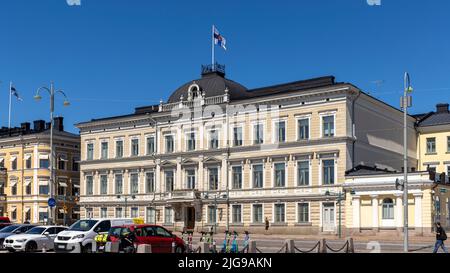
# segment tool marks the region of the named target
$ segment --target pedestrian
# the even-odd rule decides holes
[[[265,219],[265,230],[268,231],[269,227],[269,221],[267,217]]]
[[[445,231],[441,225],[440,221],[435,224],[436,226],[436,241],[433,253],[437,253],[437,252],[440,246],[446,254],[447,253],[448,253],[447,249],[445,246],[444,242],[447,238],[446,232]]]

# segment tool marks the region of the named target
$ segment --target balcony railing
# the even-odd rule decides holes
[[[175,190],[167,194],[167,199],[175,200],[184,199],[195,199],[199,198],[200,195],[198,190],[188,189],[184,189],[186,190]]]
[[[221,104],[227,102],[228,102],[228,90],[226,90],[224,95],[215,96],[213,97],[199,98],[189,101],[183,101],[172,103],[163,104],[162,102],[160,103],[159,108],[159,112],[164,112],[171,111],[175,109],[182,109],[200,107],[206,105],[214,105]]]

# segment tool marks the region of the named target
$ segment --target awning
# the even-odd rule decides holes
[[[80,185],[76,184],[74,184],[73,187],[76,188],[80,188]]]
[[[32,208],[26,207],[24,211],[25,211],[25,213],[29,212],[31,209]]]
[[[39,183],[40,187],[41,185],[44,186],[48,186],[49,182],[50,181],[43,180],[39,181]]]
[[[24,160],[29,160],[31,158],[31,154],[26,154],[24,158],[26,159]]]
[[[65,213],[64,210],[65,209],[59,209],[59,211],[58,209],[59,213]]]
[[[14,212],[18,209],[16,207],[12,207],[11,212]]]
[[[25,180],[24,185],[27,186],[30,184],[31,184],[32,181],[30,180]]]
[[[10,182],[10,186],[15,186],[16,185],[18,181],[16,180],[11,180]]]
[[[39,212],[48,212],[48,208],[44,207],[40,207],[39,210]]]
[[[68,187],[67,183],[64,181],[65,182],[61,182],[63,181],[59,182],[59,186],[62,187]]]
[[[74,214],[80,214],[80,210],[79,209],[77,210],[78,209],[73,209],[72,212]]]
[[[59,155],[59,157],[58,157],[60,161],[68,161],[67,158],[67,156],[65,155]]]
[[[0,158],[0,163],[3,163],[4,159],[5,158]]]
[[[49,155],[47,154],[40,154],[39,157],[39,159],[45,159],[43,160],[48,159],[49,159]]]
[[[15,161],[17,158],[16,156],[12,156],[10,159],[11,162]]]

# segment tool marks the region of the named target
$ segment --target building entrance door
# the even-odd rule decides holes
[[[193,207],[186,207],[186,214],[185,225],[187,229],[194,229],[195,225],[195,208]]]
[[[327,232],[334,231],[335,231],[336,226],[335,219],[335,207],[334,203],[324,203],[323,206],[322,217],[323,221],[322,225],[323,227],[323,231]]]

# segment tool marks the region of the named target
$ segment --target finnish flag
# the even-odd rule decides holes
[[[215,45],[219,45],[221,47],[225,50],[226,50],[226,38],[221,35],[216,27],[214,27],[214,41]]]

